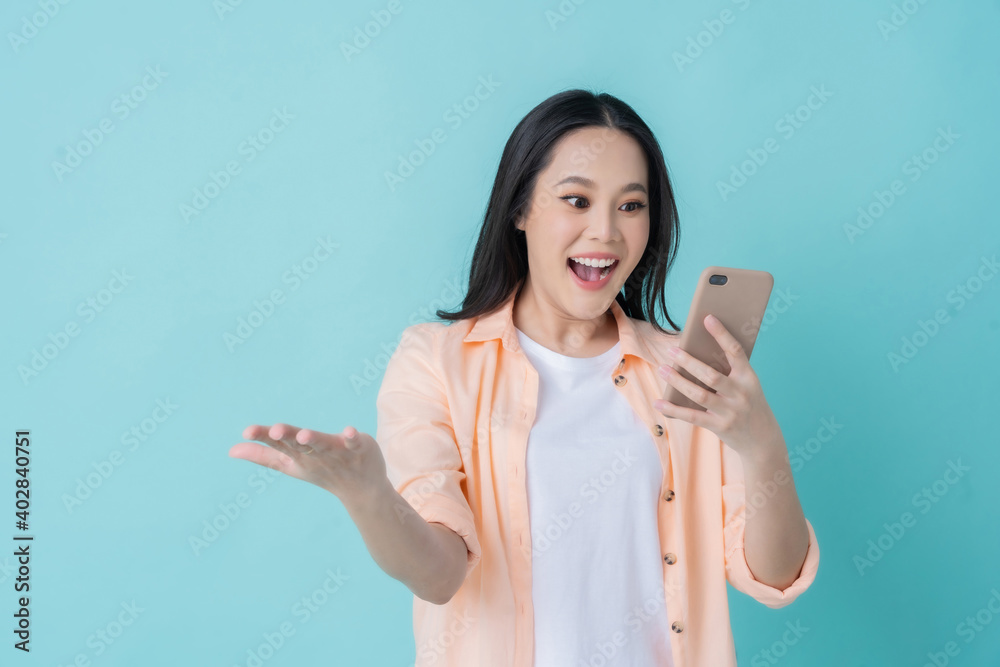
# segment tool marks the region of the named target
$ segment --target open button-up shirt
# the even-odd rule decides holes
[[[390,482],[426,521],[441,523],[463,537],[467,547],[466,578],[457,593],[445,604],[437,605],[414,596],[413,615],[417,666],[533,666],[532,548],[525,474],[526,447],[537,404],[538,376],[519,345],[512,318],[514,293],[491,314],[450,323],[429,322],[408,326],[388,363],[378,395],[376,439],[384,453]],[[637,415],[647,424],[664,469],[657,518],[674,667],[736,667],[736,655],[730,621],[726,583],[773,609],[788,605],[813,583],[818,567],[819,550],[814,529],[807,519],[809,547],[797,579],[782,591],[755,579],[744,556],[746,498],[741,457],[710,431],[660,414],[651,403],[665,394],[666,382],[656,371],[678,338],[658,332],[648,322],[628,317],[617,302],[611,302],[623,355],[608,379],[625,396]]]

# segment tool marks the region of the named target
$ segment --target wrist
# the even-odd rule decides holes
[[[348,492],[344,492],[338,496],[350,514],[361,511],[375,509],[382,500],[391,497],[394,487],[386,476],[373,483],[358,487]]]
[[[773,470],[789,464],[789,457],[786,445],[783,440],[777,440],[762,444],[754,449],[752,454],[748,454],[742,457],[742,461],[745,471],[750,469],[765,470]]]

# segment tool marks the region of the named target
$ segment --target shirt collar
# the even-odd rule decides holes
[[[491,313],[479,316],[470,330],[464,338],[462,342],[477,342],[500,338],[504,347],[512,351],[520,349],[512,317],[513,307],[517,290],[514,290],[500,308]],[[622,355],[630,354],[643,359],[654,366],[658,363],[647,345],[642,333],[638,329],[634,320],[626,315],[617,300],[612,300],[611,309],[617,323]]]

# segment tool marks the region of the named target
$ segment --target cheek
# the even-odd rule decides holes
[[[649,237],[648,232],[648,223],[643,229],[635,230],[635,234],[627,239],[627,245],[635,263],[631,268],[635,268],[639,263],[644,252],[647,246]]]
[[[557,216],[552,216],[540,225],[539,233],[531,240],[535,242],[537,254],[542,261],[564,264],[567,256],[578,240],[580,232],[577,228],[568,224]]]
[[[646,246],[648,242],[650,229],[648,215],[642,223],[631,230],[633,233],[629,238],[629,242],[636,250],[637,253]]]

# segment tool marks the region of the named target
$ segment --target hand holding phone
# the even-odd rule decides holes
[[[749,360],[773,286],[773,276],[766,271],[713,266],[709,266],[701,273],[690,309],[677,346],[727,376],[731,370],[726,355],[710,332],[705,329],[704,320],[708,314],[713,314],[740,343]],[[669,383],[663,399],[680,406],[705,411],[704,407],[694,402]],[[676,370],[684,377],[701,387],[715,392],[679,365]]]

